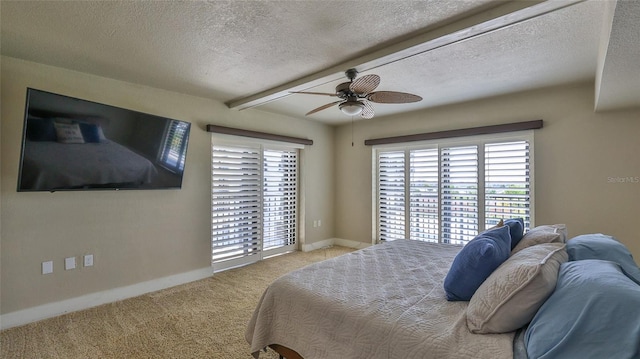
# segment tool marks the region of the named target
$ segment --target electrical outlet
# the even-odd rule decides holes
[[[71,270],[76,268],[76,258],[74,257],[67,257],[69,258],[65,258],[65,270]]]
[[[44,261],[46,262],[42,262],[42,274],[48,274],[53,273],[53,261]]]
[[[322,225],[321,220],[317,220],[317,224],[319,224],[316,226],[320,227]]]
[[[87,255],[84,255],[83,260],[84,258],[84,267],[88,267],[93,266],[93,255],[91,254]]]

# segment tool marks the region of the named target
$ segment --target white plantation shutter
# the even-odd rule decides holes
[[[410,151],[410,224],[409,237],[404,237],[425,241],[439,243],[438,211],[439,205],[439,152],[437,148],[430,149],[418,150]]]
[[[297,185],[297,150],[269,150],[265,149],[263,165],[264,171],[263,214],[263,246],[265,250],[295,244],[296,235]]]
[[[376,148],[377,164],[377,239],[382,241],[406,238],[424,241],[457,244],[465,244],[481,231],[498,223],[499,219],[522,217],[526,228],[531,228],[532,206],[532,133],[516,135],[492,136],[478,136],[471,139],[450,141],[431,141],[418,145]]]
[[[260,222],[262,177],[261,172],[259,148],[218,146],[213,146],[212,151],[212,261],[217,262],[242,258],[257,254],[261,249]]]
[[[475,237],[478,232],[478,146],[473,146],[443,148],[441,152],[441,193],[442,237],[444,243],[463,244]]]
[[[392,151],[390,152],[380,152],[378,160],[378,200],[379,236],[381,240],[390,240],[406,238],[405,221],[405,155],[404,151]]]
[[[245,144],[235,144],[235,142],[215,141],[212,147],[212,263],[214,271],[221,270],[255,262],[267,256],[294,250],[297,236],[298,178],[298,148],[274,145],[267,148],[259,143]]]
[[[514,141],[516,142],[492,143],[485,145],[485,219],[486,227],[490,227],[496,224],[500,219],[517,218],[524,218],[526,228],[530,228],[530,185],[529,144],[525,141]]]

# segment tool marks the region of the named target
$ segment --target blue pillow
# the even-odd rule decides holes
[[[638,284],[640,284],[640,269],[634,261],[632,255],[625,245],[621,243],[614,238],[603,234],[585,234],[573,238],[567,241],[567,250],[570,261],[590,259],[598,259],[610,261],[618,263],[623,271],[627,276]]]
[[[57,137],[54,125],[52,119],[48,118],[44,118],[29,116],[27,120],[27,139],[34,141],[56,141]]]
[[[525,333],[525,345],[529,359],[548,358],[640,358],[640,287],[622,273],[618,264],[613,262],[600,260],[581,260],[563,263],[560,267],[559,275],[555,290],[534,316]]]
[[[100,134],[98,125],[81,122],[78,122],[82,135],[84,139],[85,143],[97,143],[101,142]]]
[[[510,230],[511,240],[511,249],[513,249],[520,241],[523,237],[524,233],[524,222],[523,218],[516,218],[512,219],[509,219],[503,222],[505,225],[509,226]]]
[[[510,227],[504,226],[486,231],[480,234],[466,244],[456,256],[444,281],[444,290],[449,301],[469,301],[473,295],[480,286],[498,266],[508,259],[511,248]]]

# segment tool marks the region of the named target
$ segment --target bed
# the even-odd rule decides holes
[[[26,140],[24,148],[21,183],[21,188],[68,189],[89,186],[97,187],[118,184],[136,187],[150,182],[157,174],[157,170],[151,161],[122,145],[110,140],[93,143],[61,143],[54,141],[32,141]]]
[[[548,227],[545,233],[547,239],[550,230],[556,234],[551,242],[535,242],[512,254],[479,287],[471,300],[449,301],[443,283],[464,247],[408,240],[399,240],[373,246],[302,268],[277,279],[264,292],[247,327],[245,336],[253,356],[258,359],[261,350],[269,346],[287,359],[346,358],[352,359],[413,358],[503,358],[575,357],[596,358],[604,353],[616,353],[617,358],[640,358],[640,271],[625,246],[620,255],[613,255],[609,247],[622,245],[618,241],[600,233],[568,241],[558,232],[558,228]],[[600,279],[607,270],[621,293],[617,298],[602,297],[608,290],[597,287],[611,285],[611,277],[604,281]],[[514,284],[513,290],[505,290],[505,282],[516,280],[518,276],[527,283]],[[580,277],[581,286],[574,288],[576,268],[575,262],[581,264]],[[611,246],[591,251],[592,243],[597,247],[605,243]],[[611,323],[615,319],[616,326],[603,327],[602,322]],[[594,305],[598,300],[607,301],[608,306]],[[485,299],[494,294],[497,305]],[[593,336],[606,337],[608,341],[594,340]],[[529,297],[537,297],[534,304],[528,303]],[[567,292],[580,294],[567,299]],[[478,323],[478,318],[484,310],[485,318]],[[589,250],[578,250],[585,242]],[[517,305],[505,304],[517,299]],[[611,308],[624,308],[614,313]],[[584,316],[585,309],[592,317]]]
[[[122,127],[118,118],[106,118],[89,114],[75,114],[30,108],[28,117],[25,124],[25,131],[19,188],[23,190],[60,190],[82,188],[139,188],[151,182],[158,174],[158,170],[152,161],[122,144],[120,140],[105,137],[104,129]],[[118,138],[127,138],[122,133]]]

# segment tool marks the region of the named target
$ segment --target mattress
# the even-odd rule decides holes
[[[276,280],[265,290],[248,325],[246,336],[254,356],[263,348],[272,344],[280,344],[294,350],[306,359],[325,358],[376,359],[401,358],[405,359],[418,358],[513,358],[513,342],[515,333],[497,334],[472,334],[466,326],[466,308],[469,302],[450,302],[446,300],[442,282],[455,256],[462,247],[445,244],[434,244],[411,240],[398,240],[373,246],[296,270]]]

